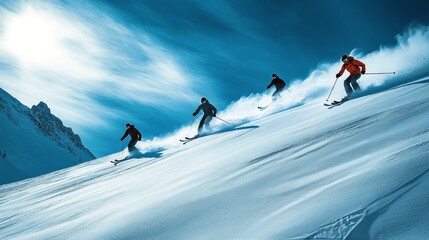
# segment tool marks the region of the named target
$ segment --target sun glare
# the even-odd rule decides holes
[[[25,64],[29,64],[42,65],[52,63],[60,60],[61,51],[63,50],[61,43],[65,29],[61,29],[61,25],[56,17],[52,16],[45,12],[38,12],[33,9],[27,9],[16,15],[10,15],[5,25],[3,43],[6,50],[15,57]]]

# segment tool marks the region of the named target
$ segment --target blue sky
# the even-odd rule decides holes
[[[429,1],[342,1],[338,0],[264,1],[249,0],[175,1],[158,0],[146,1],[0,1],[0,86],[29,107],[43,100],[50,106],[53,112],[80,135],[84,143],[97,157],[119,151],[121,146],[120,140],[126,122],[134,123],[146,139],[164,135],[190,122],[201,97],[205,96],[221,110],[242,96],[263,92],[273,71],[287,81],[301,81],[321,64],[338,62],[341,55],[349,53],[354,49],[367,53],[396,43],[395,37],[414,25],[429,25]]]

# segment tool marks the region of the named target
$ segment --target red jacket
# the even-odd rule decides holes
[[[128,134],[130,135],[132,139],[138,139],[140,142],[141,138],[141,133],[133,126],[135,125],[131,125],[130,128],[128,128],[121,139],[121,140],[125,139],[128,135]]]
[[[346,59],[348,60],[343,64],[341,69],[339,73],[339,77],[340,76],[344,73],[345,69],[351,74],[349,75],[360,74],[361,74],[361,71],[365,71],[366,69],[365,64],[359,61],[354,59],[354,58],[350,56]]]

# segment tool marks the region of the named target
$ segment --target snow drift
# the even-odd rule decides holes
[[[419,26],[411,26],[407,31],[402,34],[396,36],[397,45],[391,46],[380,46],[379,50],[366,54],[362,53],[355,49],[350,54],[366,64],[368,73],[375,72],[395,72],[395,75],[364,75],[358,81],[365,94],[377,93],[398,85],[406,83],[421,77],[427,76],[429,72],[429,32],[429,26]],[[226,120],[231,123],[238,125],[262,118],[277,112],[315,102],[321,102],[325,101],[335,81],[335,76],[339,71],[341,67],[341,63],[340,58],[343,53],[339,53],[338,62],[332,63],[323,63],[316,67],[306,79],[295,79],[290,86],[290,79],[285,79],[288,83],[287,87],[291,92],[287,91],[283,92],[281,99],[271,104],[271,95],[274,90],[272,88],[269,92],[253,94],[243,97],[236,101],[231,103],[227,108],[219,112],[218,116]],[[187,125],[168,135],[160,138],[156,138],[150,141],[151,145],[155,145],[161,147],[169,147],[176,144],[178,138],[183,138],[183,136],[192,136],[196,134],[196,124],[200,120],[197,118],[192,126]],[[338,100],[345,96],[345,92],[343,86],[343,80],[349,75],[346,71],[338,81],[329,100]],[[213,133],[231,127],[218,119],[213,119],[211,124]],[[265,106],[270,103],[269,107],[264,111],[260,111],[256,106]]]
[[[7,239],[201,239],[299,239],[303,238],[354,239],[422,239],[429,234],[428,202],[429,173],[429,76],[348,102],[338,107],[328,109],[320,103],[316,102],[268,116],[233,129],[229,129],[195,140],[184,145],[178,144],[167,149],[159,148],[148,150],[138,157],[125,161],[114,167],[109,161],[124,154],[119,153],[42,176],[0,187],[0,239]]]

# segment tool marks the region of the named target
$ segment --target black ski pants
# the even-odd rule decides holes
[[[351,75],[347,78],[344,81],[344,87],[348,97],[350,97],[353,92],[355,92],[360,91],[360,87],[357,81],[361,76],[361,74],[355,74]]]
[[[277,100],[280,96],[280,95],[285,89],[285,87],[283,87],[276,89],[276,91],[272,94],[272,98],[273,100]]]
[[[136,147],[135,146],[138,141],[137,137],[136,139],[131,139],[129,143],[128,144],[128,149],[129,153],[130,153],[136,150]]]
[[[207,127],[208,129],[210,121],[212,120],[213,116],[209,115],[204,115],[201,120],[198,127],[198,131],[199,135],[202,130],[204,125],[206,129]]]

